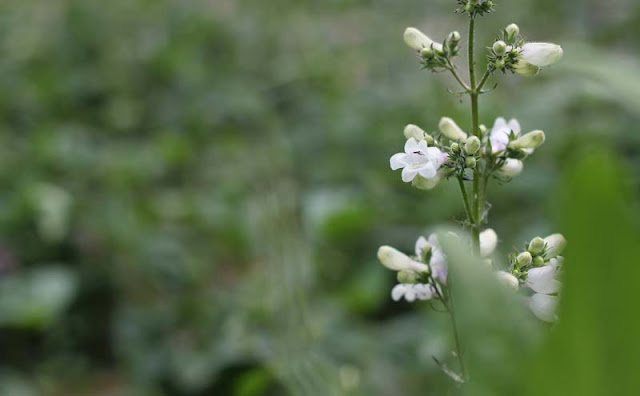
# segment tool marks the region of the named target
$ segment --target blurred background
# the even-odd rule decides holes
[[[449,382],[431,358],[449,353],[446,316],[418,304],[392,303],[389,293],[396,277],[376,262],[376,247],[385,243],[411,253],[416,237],[465,214],[455,183],[443,183],[432,192],[417,191],[389,169],[388,158],[403,148],[403,127],[410,122],[432,132],[441,116],[450,116],[468,129],[468,102],[446,92],[457,87],[449,76],[421,71],[413,52],[401,41],[404,27],[416,26],[438,42],[454,29],[466,36],[466,17],[454,14],[454,0],[4,0],[0,6],[0,239],[0,396],[61,395],[386,395],[443,394]],[[553,198],[561,172],[583,141],[608,145],[636,171],[640,165],[640,44],[640,3],[633,0],[521,0],[500,2],[495,13],[479,21],[478,49],[491,44],[503,26],[516,21],[527,40],[556,42],[564,47],[565,60],[534,78],[501,75],[494,93],[480,97],[481,122],[489,126],[497,116],[518,117],[524,131],[544,129],[548,140],[526,163],[524,173],[509,184],[490,186],[491,220],[505,253],[534,236],[555,231]],[[637,171],[630,179],[637,188]]]

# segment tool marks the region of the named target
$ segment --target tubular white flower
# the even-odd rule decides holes
[[[486,229],[480,233],[479,237],[480,247],[480,253],[482,257],[486,257],[492,254],[497,246],[498,238],[496,232],[492,229]]]
[[[430,48],[432,47],[436,50],[442,50],[442,44],[436,43],[423,33],[419,30],[413,27],[409,27],[405,30],[403,38],[406,44],[411,48],[418,51],[422,50],[424,48]]]
[[[505,164],[497,171],[500,175],[508,177],[514,177],[518,175],[522,172],[523,168],[523,162],[517,159],[507,158]]]
[[[401,284],[403,283],[395,285],[391,292],[391,296],[394,301],[398,301],[404,297],[406,301],[411,302],[415,301],[416,299],[423,300],[429,300],[434,296],[435,292],[431,286],[427,284]]]
[[[476,136],[470,136],[466,141],[464,146],[465,152],[472,155],[476,153],[479,149],[481,145],[480,139]]]
[[[555,257],[561,254],[566,246],[567,242],[562,234],[557,233],[547,236],[544,240],[545,244],[546,242],[546,247],[544,255],[544,259],[550,259]]]
[[[506,286],[516,291],[519,289],[519,282],[517,278],[513,275],[512,274],[505,271],[498,271],[496,274],[498,278],[499,281]]]
[[[440,167],[448,158],[447,154],[435,147],[428,147],[427,143],[423,140],[419,142],[412,137],[408,139],[405,145],[405,153],[398,153],[393,155],[390,159],[390,165],[392,170],[403,168],[402,175],[403,182],[410,182],[418,175],[426,179],[430,179],[437,176],[437,172]]]
[[[427,135],[425,131],[419,127],[413,124],[408,124],[404,129],[404,135],[406,139],[414,138],[415,140],[420,141],[425,140],[425,136]]]
[[[552,322],[558,319],[555,313],[558,301],[558,297],[545,294],[536,293],[529,298],[529,306],[534,315],[541,320],[548,322]]]
[[[515,73],[528,77],[535,76],[539,72],[540,68],[521,59],[514,64],[514,69]]]
[[[563,55],[563,51],[560,46],[552,43],[532,42],[524,44],[522,48],[521,59],[530,64],[539,67],[549,66],[559,61]]]
[[[538,147],[544,143],[545,139],[545,133],[541,130],[534,130],[516,139],[509,143],[509,147],[515,149],[534,149]]]
[[[389,246],[381,246],[378,250],[377,256],[380,262],[389,269],[397,271],[410,271],[420,273],[429,273],[429,266],[411,259],[408,256],[394,248]]]
[[[451,140],[456,141],[463,141],[467,139],[467,135],[451,118],[447,117],[442,117],[439,123],[439,128],[441,133],[446,137]]]

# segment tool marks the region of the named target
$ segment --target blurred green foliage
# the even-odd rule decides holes
[[[447,357],[450,350],[447,318],[425,306],[391,303],[388,294],[394,277],[375,262],[376,247],[385,242],[409,252],[419,234],[463,213],[455,185],[443,185],[430,194],[414,190],[388,169],[388,157],[402,148],[402,126],[411,122],[433,131],[440,116],[448,115],[467,125],[467,105],[445,91],[454,84],[445,76],[422,73],[400,37],[405,26],[415,25],[439,40],[452,30],[465,31],[464,19],[453,13],[454,0],[421,1],[173,0],[7,0],[0,4],[0,230],[0,395],[358,395],[441,394],[451,385],[431,357]],[[500,27],[516,21],[527,38],[563,44],[565,61],[535,79],[502,77],[494,94],[481,97],[481,120],[489,126],[497,115],[518,117],[525,130],[540,128],[547,132],[547,143],[527,163],[523,176],[504,186],[493,185],[488,197],[494,205],[490,218],[505,252],[535,235],[558,230],[550,222],[560,170],[570,165],[578,146],[587,141],[609,145],[633,166],[628,182],[637,190],[640,141],[635,131],[639,116],[638,43],[640,6],[631,0],[526,1],[504,3],[480,24],[479,42],[489,44]],[[577,234],[575,247],[588,240]]]

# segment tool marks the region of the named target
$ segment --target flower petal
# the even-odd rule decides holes
[[[409,138],[406,142],[404,147],[405,153],[409,154],[414,152],[419,151],[419,146],[417,141],[413,138]]]
[[[528,276],[525,284],[535,292],[549,294],[556,293],[560,290],[561,284],[556,278],[556,267],[551,265],[547,265],[542,267],[533,268],[528,271]]]
[[[435,177],[437,173],[437,171],[433,165],[432,163],[427,163],[417,171],[423,178],[429,179]]]
[[[422,257],[422,251],[423,249],[428,243],[425,237],[424,236],[420,236],[417,240],[415,246],[415,255],[418,257]]]
[[[406,154],[404,153],[398,153],[393,155],[390,159],[390,166],[392,170],[397,170],[397,169],[405,167],[407,163],[406,162]]]
[[[537,317],[541,320],[548,322],[554,322],[557,318],[555,312],[558,301],[558,297],[539,293],[537,293],[530,297],[529,302],[529,306],[533,313]]]
[[[531,42],[533,43],[526,43],[522,48],[521,58],[528,63],[539,67],[548,66],[559,61],[562,58],[563,52],[562,48],[558,45],[550,43]]]
[[[517,119],[513,118],[508,122],[507,126],[509,130],[514,132],[517,135],[519,135],[521,131],[521,127]]]
[[[402,171],[402,180],[405,182],[411,182],[413,179],[418,173],[419,172],[415,170],[408,167],[404,167]]]
[[[393,288],[391,292],[391,296],[394,301],[399,301],[404,295],[406,291],[406,285],[404,284],[398,284],[393,287]]]

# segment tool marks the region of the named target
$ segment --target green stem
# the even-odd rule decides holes
[[[470,16],[469,23],[468,52],[470,90],[472,125],[472,135],[479,136],[478,96],[479,92],[476,83],[474,48],[474,36],[475,20],[474,16]],[[480,164],[474,169],[473,188],[473,216],[474,220],[471,229],[474,249],[479,255],[480,249],[479,238],[481,218],[481,179]]]
[[[453,64],[450,59],[447,59],[448,64],[449,68],[450,71],[456,80],[461,86],[465,91],[469,92],[470,88],[462,79],[457,72]]]
[[[460,339],[454,312],[453,301],[451,296],[449,296],[450,302],[448,309],[449,314],[453,332],[457,358],[459,362],[460,368],[460,376],[464,382],[466,379],[466,371],[462,354],[462,351]]]
[[[480,94],[484,85],[492,73],[493,72],[489,69],[487,69],[485,73],[481,79],[476,89]]]

